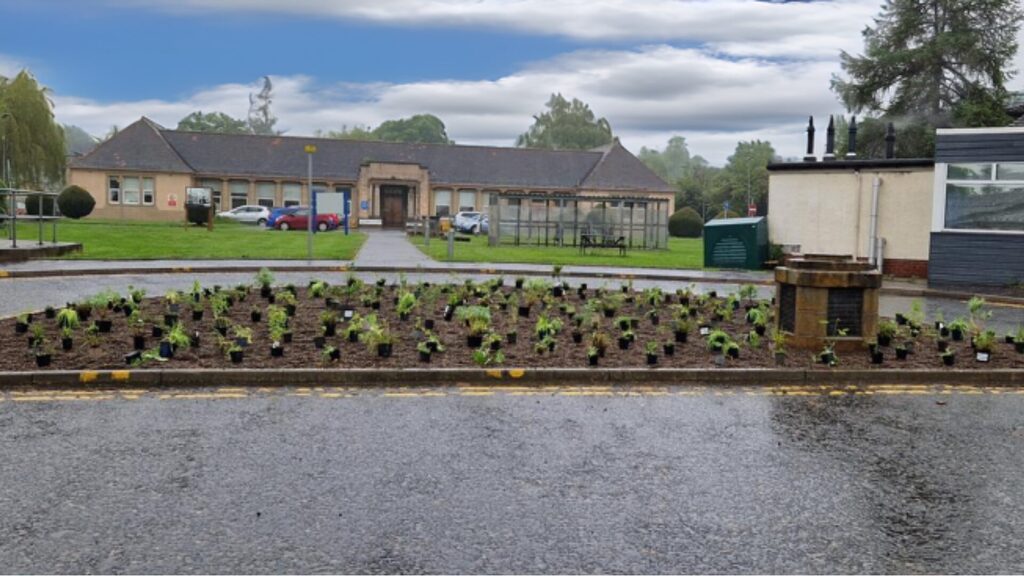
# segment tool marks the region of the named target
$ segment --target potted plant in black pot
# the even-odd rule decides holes
[[[772,346],[775,364],[777,366],[784,366],[787,355],[786,345],[787,341],[786,333],[781,330],[772,330]]]
[[[597,366],[599,361],[600,353],[598,349],[594,346],[588,346],[587,350],[586,352],[589,366]]]
[[[949,324],[949,331],[953,341],[962,341],[969,328],[969,326],[964,318],[957,318]]]
[[[899,343],[895,348],[895,356],[898,361],[904,361],[908,358],[909,351],[905,343]]]
[[[255,282],[260,288],[261,297],[268,299],[272,296],[272,286],[275,279],[273,274],[268,268],[264,267],[259,270],[255,278]]]
[[[432,348],[427,341],[420,341],[417,345],[418,358],[420,362],[426,363],[430,363],[433,352]]]
[[[244,349],[236,343],[231,343],[227,345],[226,353],[231,362],[237,364],[243,362],[244,358]]]
[[[974,337],[975,361],[986,363],[990,361],[991,355],[994,349],[996,337],[994,332],[990,330],[985,330]]]
[[[71,350],[73,346],[73,330],[70,328],[64,327],[60,329],[61,331],[61,342],[62,350],[67,351]]]
[[[890,346],[893,338],[897,334],[898,326],[895,322],[889,321],[883,321],[879,323],[877,335],[877,342],[880,347],[886,347]]]
[[[648,365],[656,365],[658,362],[658,351],[659,347],[658,342],[653,340],[649,341],[645,344],[645,353],[646,361]]]
[[[1020,354],[1024,354],[1024,327],[1022,327],[1017,330],[1015,337],[1014,342],[1015,351]]]
[[[45,339],[40,339],[34,348],[34,354],[37,367],[41,368],[49,366],[52,361],[52,348],[46,343]]]
[[[954,351],[950,349],[947,349],[939,354],[942,362],[945,366],[953,366],[955,362],[955,355]]]
[[[490,309],[483,306],[463,306],[458,309],[458,320],[467,326],[468,331],[467,336],[467,346],[470,348],[477,348],[481,346],[484,334],[490,330],[491,326],[491,318]]]
[[[383,358],[389,358],[392,354],[393,346],[396,339],[390,330],[386,322],[378,320],[377,315],[370,315],[364,321],[364,329],[359,338],[367,347],[369,351],[376,352],[377,356]]]

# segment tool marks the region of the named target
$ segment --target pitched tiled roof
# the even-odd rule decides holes
[[[72,168],[108,169],[113,168],[220,175],[305,179],[307,170],[306,144],[315,144],[314,178],[326,180],[358,180],[360,165],[371,162],[416,164],[428,168],[432,184],[571,189],[579,187],[621,190],[673,191],[670,187],[616,142],[605,149],[592,151],[547,150],[475,146],[400,143],[298,137],[241,135],[191,132],[162,129],[144,119],[130,126],[89,154],[72,162]]]

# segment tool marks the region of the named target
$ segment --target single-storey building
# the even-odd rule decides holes
[[[312,190],[344,194],[349,202],[353,226],[376,225],[401,228],[426,216],[449,216],[457,212],[484,210],[507,195],[508,203],[529,211],[535,202],[544,204],[547,218],[553,204],[544,198],[558,198],[558,206],[565,208],[576,198],[605,203],[607,209],[624,210],[650,202],[657,204],[667,231],[667,218],[673,208],[675,191],[616,140],[610,145],[594,150],[547,150],[457,145],[419,144],[298,137],[203,133],[166,129],[144,117],[69,165],[68,182],[83,187],[96,198],[95,217],[146,220],[183,220],[185,192],[190,187],[210,188],[219,211],[244,205],[283,206],[309,204],[306,145],[314,145]]]
[[[881,264],[882,273],[898,276],[926,278],[934,285],[976,285],[1005,286],[1024,282],[1024,127],[937,130],[935,159],[817,159],[810,155],[805,161],[770,164],[768,215],[770,240],[791,252],[810,254],[843,254]]]

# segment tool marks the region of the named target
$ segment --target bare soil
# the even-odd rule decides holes
[[[200,346],[179,349],[167,362],[147,361],[134,367],[141,369],[235,368],[423,368],[478,367],[473,358],[474,349],[467,346],[467,327],[456,319],[444,321],[445,294],[429,309],[417,309],[408,320],[400,320],[395,310],[396,286],[378,287],[367,285],[366,290],[380,290],[380,311],[372,310],[354,297],[338,301],[338,306],[351,306],[360,315],[377,313],[397,337],[391,358],[383,358],[364,344],[343,339],[344,322],[339,322],[337,336],[326,338],[327,344],[341,350],[340,360],[326,363],[320,350],[314,346],[314,337],[321,335],[320,315],[328,308],[324,298],[311,298],[306,288],[297,288],[298,304],[290,325],[294,335],[282,357],[272,357],[266,310],[267,302],[254,287],[226,313],[232,323],[253,328],[253,340],[240,364],[232,363],[220,346],[210,306],[205,303],[203,320],[193,321],[189,307],[181,305],[180,320],[189,333],[200,332]],[[625,304],[615,315],[639,318],[634,344],[627,350],[620,350],[615,340],[620,332],[613,319],[601,317],[601,328],[612,340],[597,368],[738,368],[777,367],[768,337],[754,347],[745,338],[752,328],[745,320],[744,308],[737,310],[733,320],[710,323],[742,344],[738,360],[710,352],[695,326],[685,343],[676,343],[674,356],[665,356],[661,344],[674,340],[670,325],[671,308],[667,302],[659,305],[659,326],[644,315],[651,308],[642,304],[640,293],[633,293],[634,302]],[[125,355],[133,351],[133,336],[125,315],[114,308],[105,314],[113,322],[112,332],[88,335],[85,327],[100,316],[94,312],[91,319],[75,330],[73,349],[62,351],[58,321],[36,313],[31,323],[43,327],[45,349],[52,350],[52,364],[38,369],[35,354],[27,341],[32,332],[16,333],[14,318],[0,321],[0,371],[107,369],[126,368]],[[557,335],[554,352],[536,353],[534,327],[542,305],[533,306],[528,317],[512,321],[515,310],[501,310],[497,304],[492,304],[493,330],[503,338],[504,367],[587,367],[588,333],[580,344],[572,342],[573,321],[556,306],[564,302],[582,312],[586,303],[572,286],[546,313],[562,319],[565,328]],[[943,367],[934,332],[926,328],[914,341],[915,352],[907,360],[897,361],[893,347],[881,348],[885,358],[882,365],[871,364],[869,351],[840,354],[838,368],[934,369]],[[1019,354],[1000,337],[989,363],[976,362],[969,341],[948,342],[956,354],[955,369],[1024,368],[1024,354]],[[420,362],[417,345],[425,336],[417,327],[417,320],[434,320],[435,332],[447,350],[432,355],[430,363]],[[152,324],[161,323],[166,307],[164,298],[148,298],[139,306],[146,318],[146,349],[155,350],[160,340],[149,336]],[[829,370],[817,360],[816,351],[790,350],[784,368]],[[644,347],[649,340],[658,342],[657,364],[649,367]],[[711,320],[713,308],[723,300],[711,298],[699,311],[699,316]],[[264,312],[261,322],[252,323],[249,312],[255,308]],[[511,331],[517,332],[517,343],[508,345],[504,336]],[[505,285],[501,291],[507,295],[517,290]],[[679,295],[671,295],[670,302],[679,303]],[[594,290],[588,290],[588,300],[595,297]]]

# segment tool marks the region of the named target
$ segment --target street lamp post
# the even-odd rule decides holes
[[[307,260],[313,261],[313,232],[315,223],[314,204],[314,194],[312,182],[313,156],[317,150],[316,146],[312,144],[307,144],[303,150],[307,153],[308,159],[307,187],[309,198],[309,205],[308,207],[309,215],[307,219]]]

